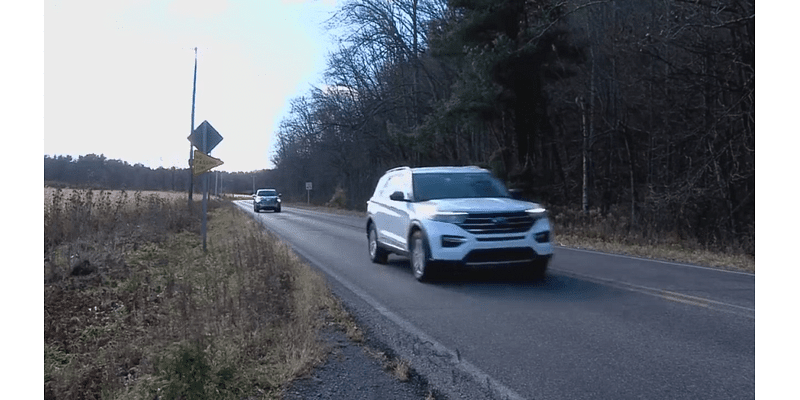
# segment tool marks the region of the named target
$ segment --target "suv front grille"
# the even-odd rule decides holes
[[[535,222],[533,218],[527,213],[523,211],[522,212],[504,213],[471,213],[463,223],[457,224],[463,229],[473,234],[497,234],[518,233],[527,232]]]
[[[536,253],[530,248],[510,248],[506,249],[480,249],[471,251],[463,260],[467,265],[486,265],[493,264],[500,265],[504,264],[528,262],[532,260],[536,257]]]

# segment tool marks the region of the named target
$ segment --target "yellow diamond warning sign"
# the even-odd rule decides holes
[[[221,160],[207,155],[198,150],[194,150],[193,170],[193,174],[196,176],[204,173],[224,163]]]

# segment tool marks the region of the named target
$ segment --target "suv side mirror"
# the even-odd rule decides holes
[[[390,195],[390,199],[394,201],[404,201],[406,200],[404,195],[403,192],[399,191],[395,191]]]

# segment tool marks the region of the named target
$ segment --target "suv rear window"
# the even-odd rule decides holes
[[[422,173],[413,175],[414,199],[419,202],[428,200],[454,198],[510,197],[509,193],[503,184],[491,174],[485,173]]]

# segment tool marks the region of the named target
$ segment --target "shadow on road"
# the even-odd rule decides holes
[[[437,288],[476,296],[498,298],[514,298],[518,299],[535,298],[539,301],[548,300],[564,302],[582,302],[601,297],[606,298],[619,295],[619,291],[611,287],[559,273],[557,270],[549,269],[543,278],[526,277],[524,272],[514,268],[501,268],[467,269],[450,266],[441,267],[435,279],[419,285],[428,285]],[[403,258],[391,258],[386,266],[395,270],[410,279],[414,279],[408,260]]]

